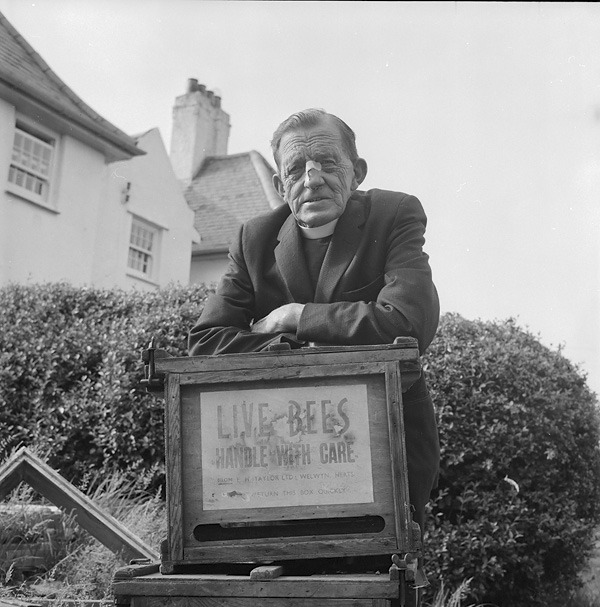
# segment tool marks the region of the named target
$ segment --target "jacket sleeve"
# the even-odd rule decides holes
[[[418,341],[421,353],[425,350],[435,335],[439,319],[439,299],[433,282],[427,254],[423,250],[426,217],[418,198],[405,195],[398,205],[386,243],[386,256],[382,288],[373,300],[345,301],[343,292],[337,297],[338,301],[333,303],[310,303],[306,305],[300,319],[297,336],[301,340],[347,345],[392,343],[395,338],[401,336],[415,337]]]
[[[253,320],[255,302],[253,285],[244,259],[242,242],[244,226],[238,231],[238,236],[230,248],[228,268],[220,282],[216,292],[209,297],[198,321],[189,333],[188,340],[188,351],[190,356],[235,353],[255,352],[264,350],[272,344],[287,342],[294,349],[302,345],[294,334],[263,334],[250,332],[250,325]]]

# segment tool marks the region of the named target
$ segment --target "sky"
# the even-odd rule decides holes
[[[222,96],[222,107],[231,117],[230,154],[256,149],[271,162],[269,140],[278,123],[295,111],[316,106],[340,116],[356,131],[359,154],[366,159],[370,170],[362,187],[398,190],[418,196],[428,215],[426,246],[444,312],[456,312],[469,319],[500,320],[511,318],[552,349],[559,349],[587,375],[590,387],[600,394],[600,3],[554,2],[300,2],[169,0],[0,0],[0,11],[74,92],[105,118],[132,136],[157,126],[169,150],[173,101],[185,92],[188,78],[194,78]]]

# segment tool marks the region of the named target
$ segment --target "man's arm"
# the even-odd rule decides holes
[[[190,356],[232,353],[241,353],[262,351],[273,344],[288,343],[293,348],[299,348],[303,343],[295,338],[297,317],[292,328],[289,319],[274,319],[269,315],[253,324],[255,305],[254,289],[244,259],[242,242],[243,238],[243,225],[239,230],[237,240],[233,243],[229,255],[229,264],[215,294],[209,296],[199,320],[190,332],[188,340],[188,351]],[[296,311],[294,317],[300,316]]]
[[[439,301],[437,292],[433,283],[427,254],[423,252],[424,236],[427,220],[421,204],[415,196],[404,196],[397,208],[388,236],[385,245],[386,257],[382,289],[372,299],[359,301],[343,301],[343,294],[339,297],[340,301],[332,303],[308,303],[303,310],[297,330],[297,336],[300,340],[333,343],[341,345],[375,344],[391,343],[397,336],[411,336],[418,340],[421,352],[425,350],[435,335],[439,319]]]
[[[277,308],[262,319],[252,325],[251,332],[256,333],[278,333],[289,332],[296,333],[301,315],[304,308],[304,304],[296,303],[290,303]]]
[[[290,304],[277,308],[252,325],[255,304],[253,287],[243,258],[241,233],[230,254],[230,264],[216,294],[209,299],[198,323],[190,333],[189,346],[190,355],[261,351],[274,343],[288,342],[294,349],[309,341],[342,345],[376,344],[391,343],[397,336],[411,336],[417,338],[422,352],[428,346],[436,331],[439,317],[439,305],[437,293],[433,284],[427,255],[423,251],[426,218],[420,203],[415,197],[405,196],[392,214],[385,218],[393,226],[387,233],[387,242],[377,244],[385,247],[385,260],[383,287],[367,301],[340,301],[329,303]]]

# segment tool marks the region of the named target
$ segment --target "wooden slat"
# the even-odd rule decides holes
[[[412,549],[411,542],[411,536],[409,528],[410,506],[410,499],[408,491],[408,481],[407,477],[405,435],[400,371],[398,363],[388,362],[385,375],[389,424],[390,458],[392,468],[391,475],[394,494],[394,504],[396,516],[396,528],[398,545],[407,549]]]
[[[67,512],[74,512],[77,523],[113,552],[123,555],[125,559],[141,558],[158,560],[159,554],[151,548],[67,481],[49,466],[23,447],[13,455],[0,469],[0,478],[4,479],[3,488],[14,486],[14,477],[25,481],[36,491]]]
[[[389,535],[381,538],[374,537],[366,538],[355,535],[347,535],[328,539],[318,538],[272,538],[266,539],[261,542],[239,542],[231,541],[224,545],[187,546],[185,550],[186,562],[207,563],[232,562],[235,553],[235,562],[256,561],[259,554],[261,562],[307,558],[307,555],[317,555],[322,558],[326,558],[353,555],[371,555],[391,554],[404,549],[404,545],[398,548],[396,538]]]
[[[24,449],[21,449],[14,454],[0,466],[0,499],[3,499],[23,481],[23,475]]]
[[[132,597],[131,607],[257,607],[257,598],[229,597]],[[330,598],[325,600],[308,598],[291,598],[287,599],[275,598],[260,598],[260,607],[390,607],[391,602],[384,599],[357,598],[353,599],[340,599]]]
[[[385,362],[364,362],[362,363],[338,364],[327,365],[325,371],[323,365],[317,366],[247,369],[235,370],[235,382],[257,381],[290,380],[312,378],[323,378],[325,374],[327,378],[338,376],[355,376],[384,373]],[[232,383],[232,369],[222,369],[217,371],[204,371],[196,373],[184,373],[180,375],[182,385],[199,384]]]
[[[165,422],[166,467],[168,518],[168,535],[169,559],[175,561],[181,561],[183,558],[182,479],[180,386],[180,376],[176,374],[170,374],[168,378],[167,401],[166,405]]]
[[[364,575],[308,576],[285,576],[271,580],[252,581],[246,576],[176,574],[170,576],[152,575],[121,582],[116,582],[113,586],[114,595],[143,596],[219,597],[254,597],[262,599],[272,597],[290,598],[297,597],[350,599],[361,598],[381,598],[386,599],[397,598],[399,594],[398,583],[389,580],[387,576]]]
[[[133,597],[131,601],[131,607],[257,607],[257,599],[253,598],[233,597],[139,597]],[[371,599],[367,598],[357,599],[327,599],[325,603],[323,599],[297,598],[282,599],[278,598],[260,598],[260,607],[390,607],[391,602],[384,599]]]
[[[270,580],[281,577],[283,573],[283,566],[260,566],[256,567],[250,571],[250,580]]]
[[[316,365],[360,363],[366,360],[370,362],[396,360],[401,361],[403,366],[412,363],[419,367],[419,354],[416,340],[409,338],[410,342],[401,347],[393,345],[385,346],[357,346],[350,349],[305,349],[286,352],[241,354],[228,354],[215,356],[178,357],[160,358],[155,361],[156,374],[217,371],[225,368],[232,370],[273,367],[307,366]]]
[[[0,607],[41,607],[41,604],[38,600],[28,599],[27,600],[8,597],[0,597]]]
[[[155,563],[129,565],[121,568],[116,571],[113,577],[113,581],[120,580],[127,580],[136,577],[147,575],[154,573],[158,573],[159,569],[159,562],[153,562]]]

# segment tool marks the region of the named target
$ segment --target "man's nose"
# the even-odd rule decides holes
[[[320,163],[312,161],[307,161],[305,171],[304,187],[311,189],[317,188],[321,186],[324,182],[323,178],[321,174],[321,167]]]

